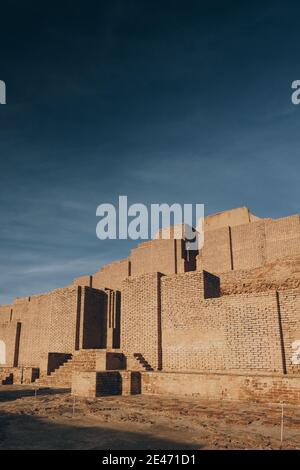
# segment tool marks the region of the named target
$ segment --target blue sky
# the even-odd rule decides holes
[[[68,284],[77,276],[94,272],[104,264],[127,255],[133,243],[125,241],[101,241],[96,238],[96,206],[103,202],[116,202],[119,194],[129,195],[129,202],[205,203],[207,214],[247,204],[257,216],[279,217],[299,212],[300,181],[300,108],[291,104],[291,82],[300,78],[299,44],[300,30],[300,3],[295,1],[199,1],[108,1],[20,2],[12,0],[1,6],[0,57],[0,77],[7,85],[7,106],[0,105],[0,303],[9,303],[12,298],[45,291]]]

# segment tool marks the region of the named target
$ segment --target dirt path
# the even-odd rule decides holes
[[[280,406],[207,401],[192,399],[165,398],[154,396],[106,397],[93,400],[77,399],[75,405],[75,416],[72,416],[73,400],[69,393],[54,393],[48,390],[40,391],[35,399],[33,389],[14,386],[0,386],[0,449],[157,449],[273,449],[280,448],[280,430],[281,410]],[[283,449],[300,449],[300,407],[285,406]]]

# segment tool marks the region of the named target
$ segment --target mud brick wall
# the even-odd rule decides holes
[[[21,298],[18,298],[14,299],[12,306],[12,310],[11,319],[14,320],[19,320],[24,319],[29,311],[29,307],[30,297],[25,297]]]
[[[251,224],[232,227],[230,230],[231,235],[232,257],[233,270],[238,270],[255,268],[265,263],[266,255],[265,222],[257,222]]]
[[[277,292],[271,292],[218,297],[218,279],[198,272],[192,272],[173,276],[146,275],[126,280],[123,285],[122,304],[121,348],[128,354],[141,353],[154,369],[160,368],[171,371],[248,371],[285,372],[286,364],[284,353],[284,336],[282,320],[284,313],[280,316],[280,312]],[[298,334],[291,325],[294,336]],[[215,289],[211,288],[215,279]],[[208,298],[208,293],[216,298]],[[285,323],[290,324],[287,316]],[[284,311],[288,311],[287,305]]]
[[[38,367],[47,372],[48,352],[65,353],[72,353],[75,346],[76,329],[78,294],[78,288],[75,286],[70,288],[58,289],[48,294],[36,296],[23,300],[21,299],[16,302],[16,313],[14,303],[13,308],[13,317],[16,315],[22,324],[22,331],[20,340],[19,361],[19,366],[31,366]]]
[[[252,375],[230,374],[196,373],[152,373],[142,373],[142,394],[190,396],[198,397],[203,399],[224,400],[232,400],[253,401],[265,403],[281,403],[281,402],[299,405],[300,395],[300,377],[285,376],[279,375]]]
[[[85,275],[87,276],[82,276],[78,278],[76,278],[73,282],[74,285],[92,287],[92,283],[93,277],[92,275]]]
[[[185,272],[186,268],[185,254],[184,252],[182,240],[176,240],[172,239],[168,240],[160,240],[155,240],[140,244],[139,246],[131,251],[130,261],[131,265],[131,276],[136,277],[148,273],[160,272],[166,274],[180,273]]]
[[[269,263],[277,259],[289,256],[298,255],[300,252],[300,222],[299,215],[293,216],[273,221],[266,221],[265,225],[266,243],[266,261]]]
[[[298,374],[300,373],[300,364],[297,365],[293,363],[292,357],[296,350],[292,348],[293,344],[298,341],[300,345],[300,292],[290,291],[286,291],[284,292],[278,292],[278,301],[279,313],[281,324],[284,349],[284,355],[287,373]],[[299,360],[300,358],[300,348],[298,348],[299,354]]]
[[[284,372],[284,368],[282,350],[282,341],[279,320],[279,316],[277,296],[276,292],[257,294],[246,294],[227,297],[224,302],[219,303],[219,311],[224,308],[225,314],[224,323],[227,347],[226,366],[227,370],[249,370],[279,372]]]
[[[228,226],[232,227],[249,223],[255,216],[252,215],[247,207],[241,207],[233,209],[227,211],[209,215],[205,217],[204,224],[205,230],[208,231],[215,230],[224,227],[228,227]]]
[[[137,248],[133,249],[129,258],[127,259],[112,263],[102,268],[94,274],[80,277],[73,281],[73,285],[86,286],[102,290],[107,288],[115,290],[121,290],[122,282],[128,277],[136,277],[143,274],[159,272],[166,274],[181,273],[194,270],[196,269],[196,253],[192,252],[187,254],[184,241],[175,239],[165,240],[155,239],[138,245]]]
[[[21,333],[19,353],[18,364],[20,366],[28,366],[39,367],[47,369],[46,362],[47,364],[50,326],[51,299],[50,295],[41,295],[37,296],[16,299],[13,303],[13,319],[17,320],[21,322]]]
[[[49,351],[61,353],[71,353],[74,349],[74,339],[76,335],[77,322],[78,288],[70,287],[72,288],[59,289],[50,294],[51,296],[51,307],[50,316],[51,316],[49,340]]]
[[[198,270],[206,270],[213,273],[224,273],[231,270],[243,270],[252,269],[285,257],[300,255],[300,222],[299,215],[296,215],[276,220],[264,219],[245,224],[230,227],[223,227],[213,230],[209,230],[205,232],[203,248],[198,256],[197,265]]]
[[[153,368],[157,369],[161,367],[161,337],[160,300],[160,279],[161,275],[158,272],[153,274],[147,274],[134,278],[129,278],[124,281],[122,285],[122,303],[121,326],[121,348],[125,354],[131,356],[135,353],[141,353]]]
[[[76,371],[72,375],[72,395],[80,397],[87,397],[92,398],[96,397],[96,372]]]
[[[204,246],[198,257],[197,266],[197,270],[201,271],[205,270],[212,273],[219,273],[229,271],[232,269],[232,257],[231,250],[230,231],[230,227],[225,227],[216,230],[212,230],[204,233]]]
[[[112,263],[104,267],[99,271],[93,275],[92,283],[92,287],[98,289],[102,289],[107,288],[120,290],[121,286],[123,280],[129,276],[130,272],[130,263],[128,259],[127,259]]]
[[[106,322],[106,293],[86,287],[82,288],[76,285],[56,290],[46,294],[16,299],[12,305],[11,322],[0,323],[0,339],[6,342],[8,364],[13,365],[14,352],[18,345],[18,366],[40,367],[42,373],[46,373],[48,368],[49,353],[64,354],[71,354],[80,347],[80,339],[81,345],[92,347],[103,346],[105,340]],[[16,345],[16,330],[18,322],[20,326],[20,334],[19,343]]]
[[[261,269],[261,271],[255,270],[249,270],[233,271],[220,274],[220,287],[222,296],[246,293],[255,293],[280,290],[280,291],[287,290],[295,290],[300,292],[300,279],[297,277],[288,277],[288,274],[282,276],[281,271],[290,268],[276,264],[270,265],[270,264]]]
[[[87,287],[73,286],[55,290],[47,294],[17,299],[6,309],[0,319],[0,340],[4,341],[6,345],[7,365],[27,366],[40,368],[42,373],[47,373],[49,360],[49,354],[64,355],[71,354],[80,347],[105,347],[106,343],[107,301],[107,296],[105,292]],[[3,322],[2,316],[6,319],[9,313],[10,321]]]
[[[0,322],[8,322],[11,320],[12,316],[12,305],[0,305]]]
[[[201,273],[189,273],[182,275],[168,276],[161,278],[161,296],[162,330],[163,370],[202,370],[209,369],[222,370],[225,366],[226,339],[220,316],[214,314],[214,308],[203,312],[201,308],[205,294],[205,276]],[[206,301],[203,305],[207,305]]]
[[[130,275],[130,259],[125,259],[120,261],[114,262],[103,267],[93,275],[88,275],[77,278],[73,282],[74,285],[84,286],[91,287],[102,290],[106,288],[119,290],[121,286],[122,281]]]
[[[163,370],[196,370],[201,371],[260,370],[282,372],[283,368],[280,330],[278,320],[278,310],[276,293],[256,295],[255,294],[232,296],[216,299],[200,300],[196,290],[192,293],[192,288],[187,277],[174,279],[172,283],[163,278],[161,290],[162,294],[162,328]],[[176,295],[172,297],[174,290]]]
[[[212,273],[224,273],[234,270],[249,270],[288,256],[295,256],[300,254],[300,222],[299,215],[283,218],[278,220],[251,218],[248,209],[242,208],[236,211],[230,211],[224,215],[226,223],[233,225],[220,226],[220,214],[216,219],[208,217],[204,239],[204,246],[198,255],[196,264],[192,254],[189,263],[183,240],[166,240],[156,239],[142,243],[132,250],[129,258],[105,266],[92,276],[85,276],[78,278],[74,281],[75,285],[87,286],[99,289],[107,288],[120,290],[122,281],[129,276],[135,277],[148,273],[160,272],[167,275],[186,272],[196,269],[200,271],[205,270]]]
[[[138,372],[125,371],[91,372],[79,372],[81,371],[73,373],[72,378],[72,395],[82,397],[88,397],[92,398],[97,396],[124,395],[133,395],[141,393],[141,374]]]

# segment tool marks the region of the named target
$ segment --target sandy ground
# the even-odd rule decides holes
[[[281,406],[208,401],[193,399],[181,399],[173,397],[142,396],[120,397],[105,397],[92,400],[77,399],[75,403],[75,413],[73,417],[73,399],[68,392],[48,389],[40,390],[36,398],[31,387],[9,386],[0,386],[0,449],[103,449],[107,450],[142,449],[146,450],[177,449],[280,449],[281,419]],[[284,406],[284,449],[300,449],[300,407]]]

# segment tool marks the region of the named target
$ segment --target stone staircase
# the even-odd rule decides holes
[[[38,386],[44,387],[63,388],[71,388],[72,382],[72,376],[73,372],[78,371],[96,371],[96,358],[97,350],[91,349],[84,349],[75,352],[73,356],[56,369],[49,375],[42,376],[33,383]]]
[[[139,370],[145,370],[149,372],[154,370],[148,362],[141,353],[134,353],[134,357],[139,366]]]
[[[56,369],[49,375],[43,375],[33,383],[40,387],[63,388],[71,388],[72,384],[72,376],[74,372],[95,372],[96,370],[97,356],[99,360],[99,352],[101,355],[101,351],[96,349],[83,349],[79,351],[76,351],[73,356]],[[154,371],[151,366],[141,353],[134,353],[132,356],[127,358],[127,370],[136,371]],[[106,367],[103,363],[101,369],[98,362],[99,371],[107,371]],[[115,367],[109,367],[109,370],[118,370],[123,368],[121,367]],[[102,354],[109,354],[110,349],[102,352]]]
[[[0,384],[3,385],[12,384],[13,382],[13,368],[7,367],[0,367]]]

